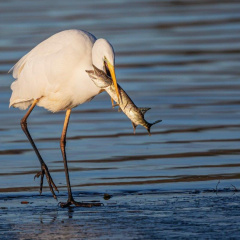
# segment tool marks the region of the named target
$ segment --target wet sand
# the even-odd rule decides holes
[[[1,239],[202,239],[238,239],[240,226],[240,191],[236,192],[235,188],[225,189],[220,189],[216,189],[206,190],[165,192],[153,191],[141,191],[115,192],[108,194],[80,192],[76,193],[76,198],[86,201],[95,200],[104,203],[103,207],[83,208],[72,207],[74,208],[63,209],[57,206],[55,200],[47,195],[39,196],[35,194],[17,195],[5,195],[0,198],[0,235]],[[66,196],[60,194],[59,201],[65,200]]]
[[[72,0],[66,1],[13,1],[0,2],[0,205],[0,239],[67,239],[150,239],[185,238],[238,239],[240,235],[239,219],[240,159],[240,122],[240,80],[240,2],[225,0],[217,1],[130,1],[98,1],[80,2]],[[21,129],[19,123],[25,112],[7,107],[11,93],[10,86],[13,80],[8,71],[19,59],[37,44],[56,32],[72,28],[88,30],[98,37],[104,37],[113,44],[116,54],[116,74],[118,82],[139,107],[152,107],[146,114],[146,119],[150,122],[161,118],[163,122],[152,127],[152,137],[149,137],[145,129],[138,127],[134,136],[131,122],[123,114],[112,108],[109,96],[105,92],[96,97],[90,102],[73,109],[67,136],[67,153],[71,182],[74,194],[80,199],[103,201],[105,207],[88,209],[59,209],[50,194],[45,182],[42,197],[38,195],[39,179],[33,180],[34,175],[39,171],[39,163],[29,143]],[[64,112],[53,114],[41,108],[35,108],[28,121],[29,130],[60,191],[58,195],[59,201],[66,201],[66,185],[62,159],[59,144],[64,118]],[[114,196],[108,201],[103,199],[104,192]]]

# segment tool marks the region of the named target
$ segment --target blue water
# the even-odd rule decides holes
[[[153,136],[149,137],[145,129],[138,127],[135,136],[130,121],[125,115],[112,108],[109,96],[105,92],[98,96],[91,102],[80,106],[73,110],[68,131],[67,150],[71,181],[74,191],[98,191],[102,192],[120,190],[168,190],[205,189],[214,188],[220,179],[222,188],[240,187],[239,175],[240,171],[239,151],[240,87],[240,3],[233,1],[193,1],[88,1],[19,1],[15,0],[0,2],[0,129],[0,192],[4,194],[14,192],[38,192],[39,180],[33,181],[33,177],[39,169],[39,162],[20,127],[19,123],[25,112],[18,109],[8,108],[11,91],[9,87],[14,78],[7,72],[19,59],[36,45],[54,33],[67,29],[84,29],[99,37],[107,38],[114,47],[116,54],[116,74],[119,83],[138,106],[152,108],[145,116],[151,122],[160,118],[164,121],[152,128]],[[53,114],[41,108],[35,108],[28,121],[29,129],[45,161],[60,192],[66,192],[66,186],[62,160],[59,144],[64,116],[64,112]],[[46,186],[43,193],[50,193]]]

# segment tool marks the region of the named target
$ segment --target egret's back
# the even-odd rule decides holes
[[[13,77],[17,79],[12,83],[11,88],[13,92],[10,101],[10,105],[21,109],[25,109],[36,99],[40,99],[38,105],[54,112],[68,108],[74,107],[82,103],[97,94],[99,90],[94,85],[89,78],[85,70],[92,67],[92,47],[96,39],[94,36],[86,32],[78,30],[68,30],[55,34],[35,47],[27,54],[19,60],[13,68]],[[92,86],[90,91],[86,91],[86,87]],[[76,96],[76,91],[78,91],[78,96]]]

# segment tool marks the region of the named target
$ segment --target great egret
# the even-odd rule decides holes
[[[34,108],[37,105],[54,112],[65,110],[66,114],[60,141],[60,145],[64,164],[66,179],[68,190],[68,199],[66,203],[60,203],[60,207],[66,207],[72,204],[85,207],[99,206],[99,203],[90,203],[76,202],[72,195],[67,163],[66,153],[65,149],[67,129],[72,108],[90,100],[102,91],[94,84],[85,70],[91,70],[93,64],[98,68],[106,72],[112,79],[116,88],[116,92],[119,96],[114,66],[115,62],[115,57],[114,50],[110,43],[104,39],[98,39],[90,33],[82,30],[66,30],[54,35],[42,42],[21,58],[11,70],[13,71],[13,76],[16,80],[11,84],[12,94],[10,100],[10,106],[16,107],[22,109],[26,109],[30,106],[27,112],[21,120],[21,126],[32,146],[41,164],[41,171],[37,173],[35,177],[41,177],[40,184],[40,194],[42,193],[43,179],[45,175],[54,198],[57,199],[54,190],[59,191],[53,181],[48,169],[31,137],[27,127],[27,119]]]

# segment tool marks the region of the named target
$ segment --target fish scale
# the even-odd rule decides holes
[[[163,120],[158,120],[152,123],[147,122],[144,118],[144,114],[151,108],[138,108],[131,99],[126,92],[122,89],[120,85],[118,83],[119,98],[118,98],[112,79],[103,71],[99,69],[95,66],[93,65],[94,70],[86,70],[90,77],[97,87],[98,87],[105,90],[118,105],[119,107],[131,121],[133,126],[134,132],[135,135],[135,130],[138,125],[142,125],[143,127],[147,129],[147,130],[150,136],[151,134],[150,130],[153,125],[162,121]]]

